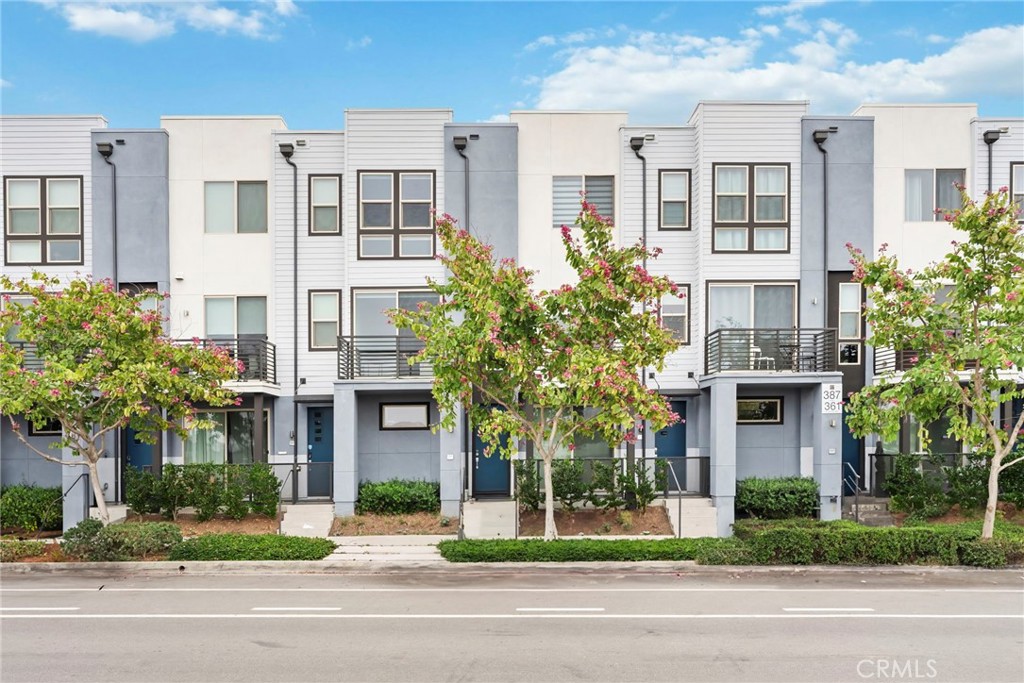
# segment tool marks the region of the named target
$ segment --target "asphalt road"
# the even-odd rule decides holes
[[[541,568],[534,570],[443,573],[411,570],[388,574],[121,577],[5,574],[0,585],[0,681],[33,681],[751,681],[1024,681],[1024,577],[1020,573],[979,571],[882,577],[868,572],[698,575],[607,570],[600,574]]]

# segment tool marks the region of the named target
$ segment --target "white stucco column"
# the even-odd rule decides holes
[[[713,503],[717,511],[718,537],[732,536],[732,525],[735,519],[736,473],[736,431],[737,411],[736,404],[737,386],[735,381],[715,381],[710,390],[710,466],[711,470],[710,491]]]

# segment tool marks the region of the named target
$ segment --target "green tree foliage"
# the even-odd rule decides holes
[[[851,396],[849,425],[858,436],[878,432],[887,438],[895,438],[904,415],[914,415],[922,425],[945,417],[950,423],[950,433],[968,449],[985,456],[988,462],[988,493],[982,538],[992,538],[1000,473],[1024,459],[1014,448],[1024,422],[1024,415],[1011,424],[1000,422],[1006,402],[1024,395],[1020,385],[1024,359],[1024,235],[1017,219],[1020,208],[1011,203],[1006,187],[976,203],[965,192],[961,208],[945,214],[945,219],[962,232],[966,240],[952,242],[952,250],[944,259],[916,273],[900,268],[896,257],[885,253],[885,244],[874,262],[850,246],[856,279],[866,285],[869,302],[865,316],[873,332],[869,341],[874,347],[917,351],[904,371],[889,376]],[[940,296],[950,286],[948,296]]]
[[[193,426],[209,426],[196,419],[193,403],[221,406],[236,403],[236,394],[222,385],[236,376],[239,369],[223,348],[204,349],[194,344],[175,344],[162,333],[163,318],[158,310],[146,310],[145,302],[162,300],[160,293],[146,292],[135,296],[115,290],[108,281],[96,282],[89,279],[73,279],[68,282],[36,272],[29,280],[15,281],[0,276],[0,289],[32,300],[29,304],[7,296],[0,318],[0,415],[9,416],[16,435],[32,451],[53,463],[87,467],[102,517],[108,520],[97,463],[104,454],[106,436],[117,429],[130,426],[144,439],[153,439],[160,431],[171,430],[184,437]],[[63,434],[51,447],[70,451],[70,457],[36,448],[21,432],[17,415],[38,427],[52,420],[59,421]]]
[[[516,442],[506,436],[530,440],[543,463],[546,504],[546,540],[555,538],[551,465],[557,451],[572,447],[575,436],[600,436],[613,445],[635,438],[637,421],[646,420],[657,430],[679,419],[660,395],[642,384],[638,368],[661,368],[665,357],[678,347],[671,334],[661,326],[658,315],[663,294],[679,291],[667,277],[650,275],[641,263],[661,252],[641,245],[615,247],[610,221],[598,215],[593,206],[583,202],[576,233],[566,225],[561,228],[566,257],[578,280],[554,290],[534,292],[531,272],[507,258],[496,262],[491,249],[445,216],[437,220],[437,232],[446,255],[440,257],[451,273],[445,282],[429,282],[439,297],[438,305],[425,304],[417,311],[392,311],[394,324],[411,329],[426,347],[414,360],[431,362],[435,376],[433,394],[441,409],[441,427],[451,429],[462,406],[469,406],[471,420],[484,442],[486,456],[511,457]]]

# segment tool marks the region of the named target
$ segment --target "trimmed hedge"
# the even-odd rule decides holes
[[[82,522],[64,534],[62,547],[66,554],[77,559],[88,561],[128,561],[143,560],[166,553],[182,541],[181,531],[176,525],[163,522],[129,523],[105,526],[98,520],[89,519]]]
[[[24,485],[15,485],[0,490],[0,528],[19,528],[26,532],[34,532],[38,530],[60,530],[62,526],[62,490],[58,487],[44,487]]]
[[[0,562],[12,562],[23,558],[32,557],[40,555],[44,552],[46,543],[39,541],[16,540],[5,540],[0,542]]]
[[[754,477],[738,481],[736,495],[736,513],[764,519],[781,519],[797,517],[814,517],[819,506],[819,486],[813,478],[800,477],[758,478]]]
[[[435,513],[440,511],[440,488],[439,483],[416,480],[405,480],[394,479],[383,482],[362,482],[359,487],[358,498],[356,505],[356,514],[372,513],[389,515],[408,514],[419,512]]]
[[[696,560],[720,546],[736,545],[731,539],[706,538],[687,538],[683,539],[643,540],[609,540],[573,539],[546,541],[536,539],[522,540],[505,539],[491,540],[448,540],[437,544],[441,555],[450,562],[581,562],[604,561],[677,561]]]
[[[171,550],[169,559],[175,561],[276,561],[299,560],[320,560],[330,554],[336,546],[332,541],[322,538],[311,538],[275,535],[214,534],[187,539]]]

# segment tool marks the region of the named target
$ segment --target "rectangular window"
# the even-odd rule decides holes
[[[661,318],[663,326],[672,332],[673,337],[681,344],[685,345],[689,343],[689,286],[680,286],[678,295],[666,294],[661,300]]]
[[[429,429],[429,403],[393,403],[389,404],[381,403],[380,408],[380,430],[424,430]]]
[[[690,198],[690,170],[661,170],[659,176],[660,210],[659,230],[688,230],[690,226],[689,214]]]
[[[391,323],[387,314],[388,310],[399,308],[406,310],[416,310],[420,302],[437,303],[438,297],[435,292],[424,290],[354,290],[352,305],[353,320],[352,324],[353,334],[358,337],[392,337],[397,336],[412,337],[411,330],[397,330]]]
[[[405,258],[428,259],[434,256],[434,233],[432,212],[435,201],[435,171],[362,171],[358,173],[359,203],[359,258]]]
[[[204,183],[205,233],[210,234],[267,233],[267,183],[263,181],[217,181]]]
[[[56,419],[50,419],[37,426],[29,422],[29,436],[58,436],[62,435],[62,427],[60,421]]]
[[[205,302],[205,334],[210,339],[244,337],[259,337],[265,339],[267,334],[267,324],[266,319],[267,301],[266,297],[206,297]]]
[[[861,329],[861,285],[857,283],[839,283],[839,298],[838,317],[839,323],[838,335],[840,339],[858,339],[862,338]]]
[[[5,260],[8,265],[33,265],[56,264],[79,265],[83,263],[83,240],[82,177],[7,177],[4,184],[5,200]]]
[[[207,429],[192,429],[183,443],[184,459],[185,464],[215,463],[248,464],[267,461],[268,448],[265,446],[263,454],[256,454],[254,450],[255,440],[254,436],[255,410],[235,410],[233,411],[203,411],[198,414],[199,419],[213,421],[213,426]],[[265,410],[263,416],[264,445],[272,443],[270,432],[270,410]]]
[[[586,193],[586,201],[594,206],[600,215],[610,218],[614,217],[614,176],[575,176],[553,176],[552,191],[553,227],[559,228],[563,225],[573,226],[581,209],[581,191]]]
[[[708,315],[709,331],[726,328],[741,329],[776,329],[789,330],[796,326],[796,285],[789,283],[724,283],[708,285],[709,300]]]
[[[1009,188],[1011,196],[1013,202],[1018,205],[1018,209],[1024,208],[1024,162],[1013,162],[1010,167],[1010,181]],[[1024,220],[1024,214],[1018,214],[1018,220]]]
[[[339,234],[341,230],[340,216],[341,196],[341,185],[342,175],[309,175],[309,235],[324,235]]]
[[[861,347],[860,342],[839,341],[838,346],[838,355],[839,365],[860,365]]]
[[[337,350],[337,339],[340,334],[340,307],[341,293],[337,291],[309,291],[309,318],[310,322],[309,339],[310,350]]]
[[[789,164],[713,164],[714,225],[713,252],[785,252],[789,250]]]
[[[737,400],[737,424],[782,424],[782,398],[745,398]]]
[[[959,208],[961,204],[960,195],[956,185],[964,183],[965,169],[905,169],[905,222],[928,222],[944,220],[942,214],[937,212],[941,209],[953,210]]]

